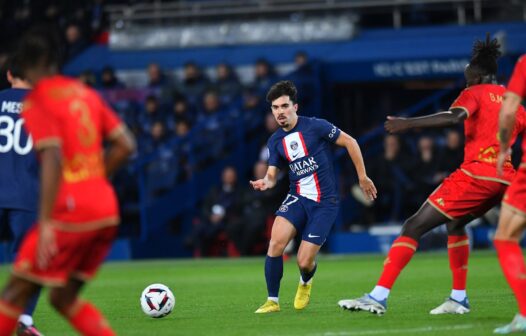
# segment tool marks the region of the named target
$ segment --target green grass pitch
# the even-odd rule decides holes
[[[320,256],[318,271],[314,279],[311,303],[304,311],[294,311],[293,300],[299,276],[294,258],[285,262],[280,294],[281,313],[257,315],[252,312],[266,300],[266,293],[262,258],[147,261],[105,264],[95,281],[87,286],[83,296],[96,304],[104,313],[119,335],[265,335],[338,336],[367,335],[490,335],[495,327],[510,321],[517,310],[513,296],[502,275],[494,251],[472,252],[468,278],[468,290],[473,312],[463,316],[432,316],[427,313],[448,296],[451,282],[446,253],[418,253],[400,277],[391,294],[386,315],[376,316],[366,312],[352,313],[340,310],[337,304],[338,299],[358,297],[372,288],[381,270],[383,255]],[[176,297],[175,309],[168,317],[153,320],[142,313],[138,297],[146,285],[157,282],[169,285]],[[46,336],[75,334],[62,318],[50,308],[44,293],[35,314],[36,323]],[[4,284],[8,273],[8,267],[0,267],[0,283]]]

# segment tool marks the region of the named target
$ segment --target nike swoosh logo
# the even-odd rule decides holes
[[[308,238],[318,238],[321,236],[317,235],[313,235],[309,233],[308,236]]]
[[[292,155],[292,158],[295,159],[299,154],[298,152],[296,155]]]

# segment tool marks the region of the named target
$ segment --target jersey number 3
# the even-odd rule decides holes
[[[89,106],[85,102],[81,100],[75,100],[70,103],[70,113],[78,118],[80,126],[79,132],[77,134],[79,140],[82,145],[86,147],[90,146],[95,141],[96,137],[96,129],[94,124],[91,118]]]

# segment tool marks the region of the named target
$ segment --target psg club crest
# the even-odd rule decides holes
[[[292,141],[290,144],[291,149],[294,151],[296,151],[298,148],[298,143],[296,141]]]

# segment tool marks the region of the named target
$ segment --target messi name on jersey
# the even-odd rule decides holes
[[[289,164],[290,171],[294,173],[299,177],[315,172],[319,167],[314,158],[314,157],[310,156]]]

